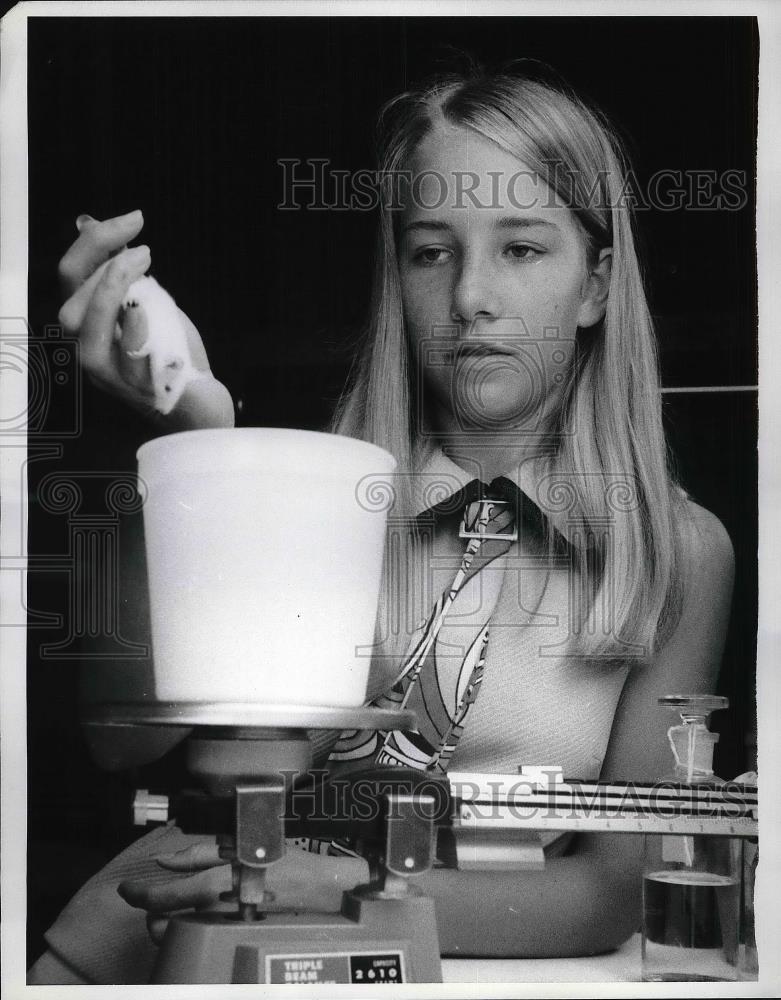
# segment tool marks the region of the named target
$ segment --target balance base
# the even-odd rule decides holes
[[[350,892],[344,894],[341,913],[269,912],[263,921],[245,923],[226,913],[184,914],[171,918],[151,982],[160,984],[375,983],[417,982],[434,983],[442,982],[439,944],[432,898],[413,895],[400,899],[368,899]]]

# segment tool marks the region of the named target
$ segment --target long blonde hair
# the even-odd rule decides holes
[[[420,461],[421,443],[416,422],[415,375],[404,325],[395,229],[399,213],[391,208],[389,183],[409,163],[418,145],[440,120],[471,130],[505,150],[535,174],[569,207],[581,225],[590,261],[603,248],[612,248],[612,274],[604,319],[595,327],[579,332],[579,347],[558,416],[558,435],[535,500],[553,523],[564,524],[586,599],[573,648],[586,657],[646,656],[669,632],[679,612],[680,597],[677,537],[684,497],[671,475],[662,423],[655,339],[635,246],[630,208],[625,199],[626,162],[619,140],[602,115],[565,88],[509,74],[440,78],[391,100],[381,111],[378,131],[379,173],[384,189],[369,330],[351,382],[337,409],[332,430],[372,442],[393,453],[401,469],[416,469]],[[584,626],[599,602],[610,609],[610,630]],[[396,509],[413,514],[402,478]]]

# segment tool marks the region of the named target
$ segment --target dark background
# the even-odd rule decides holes
[[[741,211],[640,211],[637,220],[660,343],[665,386],[756,386],[756,288],[754,224],[757,29],[751,18],[380,18],[149,19],[29,19],[29,126],[30,324],[44,379],[45,400],[31,416],[28,713],[29,834],[29,962],[43,949],[41,934],[76,887],[136,834],[126,819],[131,788],[160,785],[179,770],[177,754],[154,766],[112,776],[91,763],[76,719],[79,660],[87,657],[93,684],[128,677],[144,695],[150,692],[143,562],[137,555],[140,517],[105,506],[105,484],[119,473],[134,474],[134,450],[155,432],[139,418],[78,381],[75,365],[58,359],[56,262],[75,237],[74,217],[85,211],[101,218],[142,207],[147,222],[141,239],[152,247],[154,273],[201,329],[214,371],[241,405],[239,423],[322,428],[341,387],[368,305],[375,216],[364,212],[278,212],[282,193],[279,157],[328,158],[333,169],[371,168],[373,119],[381,103],[423,76],[455,65],[449,45],[467,51],[493,68],[518,57],[543,60],[608,113],[627,143],[640,187],[656,170],[745,170],[748,201]],[[715,770],[728,777],[753,765],[756,604],[756,393],[731,391],[665,395],[667,425],[682,481],[696,500],[717,514],[729,530],[737,555],[736,598],[718,691],[730,697],[732,709],[712,719],[721,736]],[[88,534],[106,539],[121,601],[104,613],[110,628],[73,614],[74,591],[89,595],[89,560],[77,551]],[[47,476],[69,474],[84,494],[79,509],[56,510]],[[61,367],[68,381],[52,381]]]

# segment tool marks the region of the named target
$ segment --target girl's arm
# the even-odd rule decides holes
[[[573,853],[546,862],[545,870],[519,873],[432,871],[418,881],[423,889],[436,898],[442,953],[453,955],[497,955],[543,957],[586,955],[614,949],[640,928],[642,836],[591,834],[579,836]],[[632,669],[621,695],[601,776],[604,780],[653,782],[671,771],[673,764],[665,733],[674,720],[668,710],[657,705],[659,696],[674,693],[708,693],[715,688],[730,609],[734,563],[732,547],[724,527],[712,514],[691,504],[691,520],[684,533],[685,570],[682,614],[675,632],[649,665]]]

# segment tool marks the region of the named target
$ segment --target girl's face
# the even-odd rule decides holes
[[[574,216],[544,183],[515,158],[470,130],[444,125],[430,134],[419,146],[410,167],[414,181],[402,214],[398,249],[406,330],[422,367],[424,405],[438,429],[510,429],[533,432],[544,429],[556,410],[575,351],[577,329],[595,324],[603,315],[610,270],[609,251],[603,251],[595,268],[588,267],[584,234]]]

